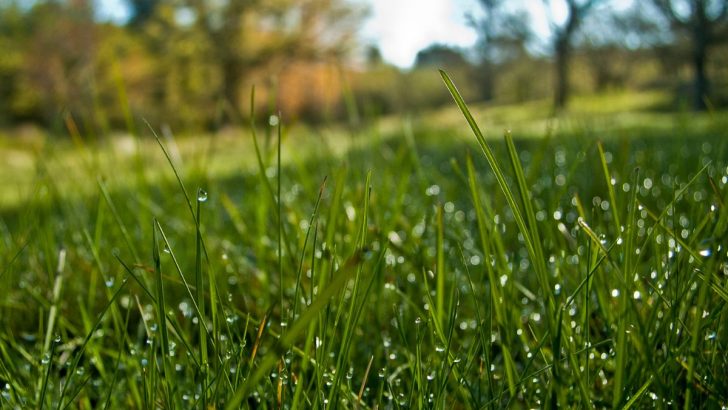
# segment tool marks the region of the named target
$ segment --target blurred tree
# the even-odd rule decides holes
[[[242,100],[242,84],[247,75],[274,62],[339,57],[346,53],[354,38],[362,14],[342,0],[276,0],[272,1],[248,0],[206,1],[202,0],[185,0],[184,4],[198,29],[208,37],[211,60],[219,65],[222,80],[220,93],[236,112]]]
[[[137,27],[143,24],[152,17],[162,0],[127,0],[127,4],[130,10],[130,16],[128,24],[133,27]]]
[[[21,9],[15,2],[4,3],[0,1],[0,49],[3,53],[0,57],[0,124],[7,123],[19,118],[26,120],[29,114],[23,105],[20,96],[24,91],[19,86],[22,80],[24,55],[24,50],[30,33],[25,23]]]
[[[90,0],[75,0],[68,2],[37,2],[23,16],[29,35],[24,46],[21,81],[22,85],[21,95],[16,96],[17,100],[23,100],[26,112],[35,111],[42,122],[49,125],[57,120],[59,112],[65,111],[76,114],[87,113],[93,104],[94,83],[93,78],[95,52],[97,44],[97,25],[93,19],[93,12]]]
[[[462,50],[442,44],[434,44],[416,53],[415,67],[429,67],[450,68],[467,67],[469,64]]]
[[[651,0],[657,9],[669,20],[674,31],[679,34],[689,36],[691,45],[692,57],[691,61],[693,69],[693,105],[696,110],[706,110],[706,100],[710,93],[710,85],[706,68],[711,48],[721,42],[726,42],[728,38],[728,0]]]
[[[477,18],[472,15],[469,16],[470,23],[481,35],[477,46],[481,59],[480,67],[481,75],[481,93],[486,100],[494,99],[496,79],[500,72],[499,67],[523,58],[527,56],[526,46],[533,37],[528,14],[524,11],[514,11],[506,8],[507,2],[503,0],[478,0],[483,14]]]
[[[406,97],[406,107],[410,110],[419,110],[451,104],[452,100],[446,89],[440,86],[437,68],[445,69],[449,75],[457,83],[465,86],[461,88],[464,98],[473,99],[479,97],[477,87],[469,87],[474,81],[479,81],[480,73],[475,71],[475,67],[469,62],[463,50],[458,48],[440,44],[434,44],[418,52],[416,57],[414,70],[406,74],[403,79],[405,86],[402,91]]]
[[[138,96],[131,101],[136,110],[141,110],[146,118],[156,122],[164,121],[174,129],[194,130],[213,126],[219,109],[218,105],[220,85],[219,63],[210,56],[213,46],[208,37],[195,26],[191,10],[178,0],[162,0],[156,5],[153,15],[146,19],[144,23],[127,31],[139,38],[147,54],[139,56],[149,64],[138,64],[132,68],[128,51],[120,55],[125,66],[125,77],[129,80],[136,77],[136,88],[144,90],[144,95]]]
[[[478,18],[469,16],[472,25],[477,28],[481,36],[479,47],[484,58],[490,61],[500,63],[505,61],[519,58],[526,53],[526,44],[533,39],[533,33],[530,26],[531,22],[527,12],[520,10],[513,10],[506,7],[508,1],[502,0],[479,0],[483,14]]]
[[[566,17],[563,23],[558,24],[552,16],[551,21],[552,28],[554,32],[553,45],[553,50],[555,58],[555,64],[554,105],[556,109],[566,108],[570,91],[569,86],[569,65],[572,54],[572,49],[574,36],[586,17],[598,4],[605,0],[560,0],[565,2],[565,7],[567,12]],[[546,4],[548,10],[556,0],[543,0]]]
[[[586,18],[583,24],[589,27],[588,32],[582,32],[582,36],[579,40],[579,49],[576,54],[577,64],[583,62],[590,72],[594,91],[603,92],[609,89],[618,89],[636,85],[639,80],[634,73],[648,66],[653,58],[655,48],[666,43],[667,39],[664,28],[658,22],[635,3],[630,7],[621,10],[605,9],[597,14],[592,14]]]
[[[375,45],[368,45],[365,49],[365,61],[367,65],[371,67],[375,67],[380,65],[384,63],[383,57],[379,48]]]

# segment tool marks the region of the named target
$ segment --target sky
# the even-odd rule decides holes
[[[477,13],[479,7],[476,0],[369,0],[370,14],[363,27],[361,35],[364,41],[378,46],[384,60],[403,68],[411,66],[414,62],[417,52],[434,43],[465,47],[472,46],[477,40],[477,32],[467,24],[466,13]]]

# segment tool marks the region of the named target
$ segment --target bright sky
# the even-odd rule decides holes
[[[378,45],[385,60],[401,67],[411,66],[414,62],[417,52],[434,43],[465,47],[473,45],[477,39],[477,32],[466,24],[466,13],[477,13],[479,6],[476,0],[368,0],[371,15],[364,25],[362,36],[365,41]]]

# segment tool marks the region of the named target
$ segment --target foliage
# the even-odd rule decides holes
[[[0,4],[0,44],[6,56],[0,64],[0,74],[3,80],[1,122],[33,121],[61,131],[68,115],[75,117],[89,134],[102,134],[110,129],[137,129],[138,124],[128,124],[134,113],[142,114],[152,121],[169,123],[173,128],[190,130],[215,128],[239,119],[243,101],[239,92],[255,82],[271,84],[281,80],[275,75],[291,64],[313,64],[343,60],[352,46],[353,36],[361,16],[360,10],[339,0],[321,0],[261,2],[224,2],[160,0],[133,2],[135,13],[126,27],[95,21],[89,1],[63,2],[39,1],[26,8],[16,3]],[[318,101],[312,100],[305,102],[312,107]],[[272,100],[276,93],[272,86],[270,93]]]
[[[693,0],[686,5],[685,2],[668,0],[653,0],[653,5],[669,20],[672,27],[681,34],[687,35],[690,39],[690,59],[693,71],[693,107],[698,110],[703,110],[707,108],[711,90],[707,70],[707,63],[713,48],[720,43],[725,43],[728,32],[728,2],[724,1],[698,0]]]
[[[370,119],[380,114],[417,112],[447,104],[449,96],[438,84],[434,68],[446,68],[464,88],[467,99],[498,103],[537,101],[560,90],[560,95],[648,88],[670,90],[676,95],[672,108],[690,105],[720,107],[728,100],[724,35],[726,14],[721,2],[696,2],[705,5],[705,19],[674,2],[657,1],[658,9],[637,1],[632,9],[616,11],[610,1],[563,0],[578,22],[552,21],[552,35],[544,40],[533,32],[529,14],[515,3],[496,0],[480,0],[481,9],[470,14],[471,25],[480,32],[480,39],[473,49],[463,50],[436,44],[422,50],[417,65],[408,71],[386,64],[374,49],[365,50],[357,39],[357,30],[365,14],[360,6],[347,0],[263,1],[162,0],[128,0],[132,17],[124,24],[98,21],[92,1],[0,1],[0,128],[9,129],[37,124],[55,135],[71,135],[70,122],[87,138],[98,138],[115,131],[137,133],[143,126],[138,117],[179,133],[222,130],[247,116],[251,108],[242,92],[256,84],[261,98],[255,110],[263,122],[279,112],[288,121],[320,125],[330,121],[346,121],[356,128],[363,121],[352,113],[361,111]],[[697,70],[694,50],[704,49],[703,69]],[[697,47],[696,39],[705,37],[705,47]]]

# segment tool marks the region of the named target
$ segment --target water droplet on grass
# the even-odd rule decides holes
[[[199,202],[203,202],[207,201],[208,197],[208,193],[204,190],[202,189],[198,189],[197,197],[197,201]]]
[[[437,196],[440,192],[440,187],[437,185],[432,185],[428,187],[425,192],[427,196]]]

